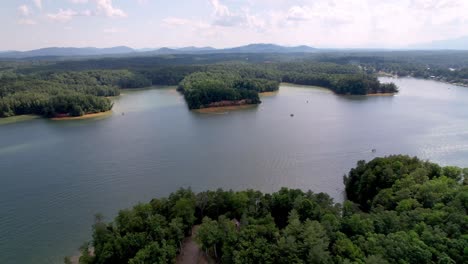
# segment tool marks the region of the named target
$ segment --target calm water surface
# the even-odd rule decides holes
[[[262,98],[263,103],[258,107],[216,114],[204,114],[188,111],[182,97],[172,88],[126,92],[115,100],[114,115],[103,119],[72,121],[53,121],[42,119],[0,125],[0,263],[61,263],[64,256],[74,254],[81,243],[89,239],[94,213],[101,212],[110,220],[118,210],[155,197],[165,196],[181,187],[191,187],[196,191],[219,188],[236,189],[251,188],[269,192],[278,190],[282,186],[326,192],[340,202],[343,198],[342,176],[359,160],[397,153],[414,155],[440,163],[468,167],[468,88],[423,80],[382,78],[383,81],[394,81],[401,87],[401,94],[393,97],[341,97],[322,89],[283,85],[278,94]]]

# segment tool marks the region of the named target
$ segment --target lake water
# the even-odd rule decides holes
[[[110,220],[118,210],[155,197],[165,196],[181,187],[190,187],[195,191],[220,188],[237,190],[251,188],[269,192],[278,190],[282,186],[328,193],[338,201],[343,199],[342,177],[358,160],[399,153],[414,155],[443,164],[468,167],[468,88],[423,80],[382,78],[383,81],[394,81],[402,90],[397,96],[365,97],[349,97],[337,96],[325,89],[283,85],[277,95],[262,97],[263,103],[257,107],[215,114],[205,114],[188,111],[182,97],[172,88],[165,88],[126,92],[115,100],[114,115],[103,119],[71,121],[55,121],[40,119],[0,125],[0,263],[62,263],[64,256],[74,254],[83,241],[89,240],[94,213],[101,212]]]

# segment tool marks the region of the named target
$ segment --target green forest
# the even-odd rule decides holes
[[[234,101],[245,100],[244,103],[251,104],[260,104],[259,93],[275,91],[279,89],[280,82],[304,85],[319,86],[329,89],[338,94],[345,95],[362,95],[382,93],[395,93],[399,91],[394,83],[381,84],[376,76],[363,72],[359,67],[350,65],[341,65],[330,63],[313,63],[292,62],[261,65],[215,65],[208,67],[206,71],[193,73],[185,77],[179,84],[179,89],[183,94],[189,108],[194,109],[209,107],[215,102],[224,101]]]
[[[296,59],[289,61],[241,62],[237,61],[228,61],[231,57],[226,55],[211,62],[193,64],[186,58],[180,63],[176,59],[165,61],[156,61],[155,65],[149,66],[148,58],[124,59],[111,59],[115,63],[101,65],[105,60],[95,60],[72,62],[43,63],[38,65],[30,64],[6,63],[0,72],[0,117],[30,114],[40,115],[45,117],[66,116],[80,116],[86,114],[108,111],[112,108],[112,103],[107,97],[119,95],[121,89],[143,88],[155,85],[178,85],[178,90],[183,94],[189,109],[196,109],[213,106],[226,101],[236,104],[260,104],[259,93],[277,91],[281,82],[306,85],[320,86],[330,89],[338,94],[351,95],[362,95],[378,93],[396,93],[399,89],[393,84],[381,84],[375,75],[366,72],[356,65],[311,61],[303,62]]]
[[[360,65],[367,73],[372,74],[383,72],[402,77],[411,77],[437,80],[452,83],[458,85],[468,85],[468,54],[466,51],[446,50],[448,51],[403,51],[359,52],[338,52],[323,54],[313,60],[343,64],[349,64]]]
[[[62,115],[77,116],[81,116],[85,114],[95,113],[109,111],[112,107],[112,103],[107,97],[120,95],[120,88],[132,88],[149,86],[151,83],[140,75],[124,70],[117,71],[95,71],[73,72],[51,72],[39,73],[32,75],[27,75],[8,73],[0,75],[0,117],[7,117],[17,115],[33,114],[48,117],[53,117]]]
[[[334,202],[327,194],[284,188],[274,193],[263,193],[253,190],[233,192],[220,190],[195,193],[188,189],[182,189],[165,198],[154,199],[147,203],[141,203],[130,209],[122,210],[112,222],[106,223],[101,216],[97,216],[93,229],[92,241],[83,245],[80,264],[101,263],[173,263],[180,250],[184,237],[190,235],[193,226],[198,225],[194,238],[206,254],[219,263],[399,263],[468,263],[468,223],[467,219],[468,197],[468,170],[450,166],[445,167],[413,157],[396,155],[360,162],[344,178],[345,189],[347,199],[341,204]]]

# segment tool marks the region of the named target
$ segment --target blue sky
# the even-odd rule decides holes
[[[1,39],[0,50],[26,50],[50,46],[71,47],[84,47],[88,46],[105,47],[124,45],[135,48],[197,46],[229,47],[253,43],[273,43],[285,45],[309,45],[319,47],[358,48],[399,48],[414,44],[461,37],[468,35],[468,0],[395,0],[391,1],[375,0],[171,0],[2,0],[0,4]]]

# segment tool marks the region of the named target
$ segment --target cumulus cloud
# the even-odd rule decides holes
[[[59,22],[67,22],[73,19],[74,17],[79,16],[91,16],[92,14],[92,12],[88,10],[78,12],[74,10],[70,9],[63,10],[65,9],[58,9],[60,10],[56,13],[51,13],[47,14],[47,17],[51,20]]]
[[[92,2],[96,4],[96,9],[97,9],[96,13],[102,15],[109,17],[126,17],[128,16],[126,12],[125,12],[121,9],[114,7],[113,2],[112,0],[69,0],[71,3],[76,4],[85,4],[90,3]],[[147,0],[138,0],[136,1],[140,4],[147,3]]]
[[[185,32],[192,32],[196,39],[201,39],[206,32],[210,32],[210,36],[219,36],[219,39],[208,40],[220,43],[267,41],[285,44],[304,44],[333,47],[404,47],[409,44],[447,38],[451,38],[468,35],[468,0],[397,0],[393,1],[369,0],[299,0],[295,1],[281,0],[240,0],[236,1],[218,0],[206,0],[212,9],[210,16],[189,19],[182,17],[169,17],[162,21],[164,25],[176,26]],[[222,36],[232,36],[226,41]]]
[[[122,10],[113,6],[112,0],[96,0],[97,6],[98,11],[102,12],[105,16],[112,17],[127,17],[128,15]]]
[[[213,8],[212,23],[214,26],[227,27],[233,27],[254,28],[257,30],[262,30],[267,24],[264,18],[262,18],[258,15],[252,14],[248,8],[242,8],[239,10],[233,11],[227,6],[223,4],[218,0],[208,0]]]
[[[164,33],[173,38],[162,41],[179,43],[183,41],[205,45],[230,46],[255,42],[270,42],[288,45],[303,44],[326,47],[404,47],[411,44],[460,37],[468,34],[468,0],[395,0],[391,1],[373,0],[200,0],[195,4],[191,2],[172,1],[167,2],[144,0],[126,0],[141,11],[151,7],[157,15],[153,17],[145,12],[141,12],[142,20],[147,21],[164,14],[162,10],[155,7],[166,5],[172,7],[165,9],[167,16],[151,28],[159,34]],[[128,17],[124,6],[118,6],[125,1],[99,0],[63,0],[61,1],[40,1],[43,9],[47,9],[46,2],[67,3],[59,9],[51,10],[45,16],[52,21],[67,22],[79,16],[97,16],[113,18]],[[31,18],[38,21],[36,0],[23,0],[26,4],[17,8],[18,18]],[[142,41],[150,41],[150,37],[135,30],[128,30],[129,34],[141,37]],[[182,6],[193,8],[193,12],[186,16],[178,15],[186,12],[177,12]],[[129,27],[138,28],[145,25],[138,25],[139,20],[135,20]],[[107,28],[105,33],[113,33],[112,28]],[[168,26],[178,30],[167,30]],[[27,20],[20,24],[28,24]]]
[[[85,4],[89,2],[94,2],[96,5],[96,10],[92,11],[88,9],[82,11],[78,11],[71,9],[61,9],[56,13],[51,13],[47,14],[47,17],[52,20],[60,22],[67,22],[78,16],[98,16],[100,15],[108,17],[127,17],[127,14],[122,10],[113,6],[112,0],[68,0],[75,4]]]
[[[231,12],[227,6],[222,4],[219,0],[209,0],[210,3],[213,9],[211,20],[211,22],[201,23],[196,20],[177,17],[168,17],[163,19],[162,21],[164,25],[173,26],[188,26],[192,28],[196,28],[201,27],[206,28],[210,24],[214,26],[227,27],[232,27],[244,25],[248,20],[247,16],[240,13]]]
[[[231,16],[231,13],[229,9],[226,5],[221,4],[219,0],[210,0],[211,5],[214,7],[214,12],[216,16],[224,17],[227,16]]]
[[[75,16],[79,14],[76,11],[69,9],[66,10],[60,9],[59,10],[57,13],[47,14],[47,17],[52,20],[60,22],[66,22],[71,20]]]

